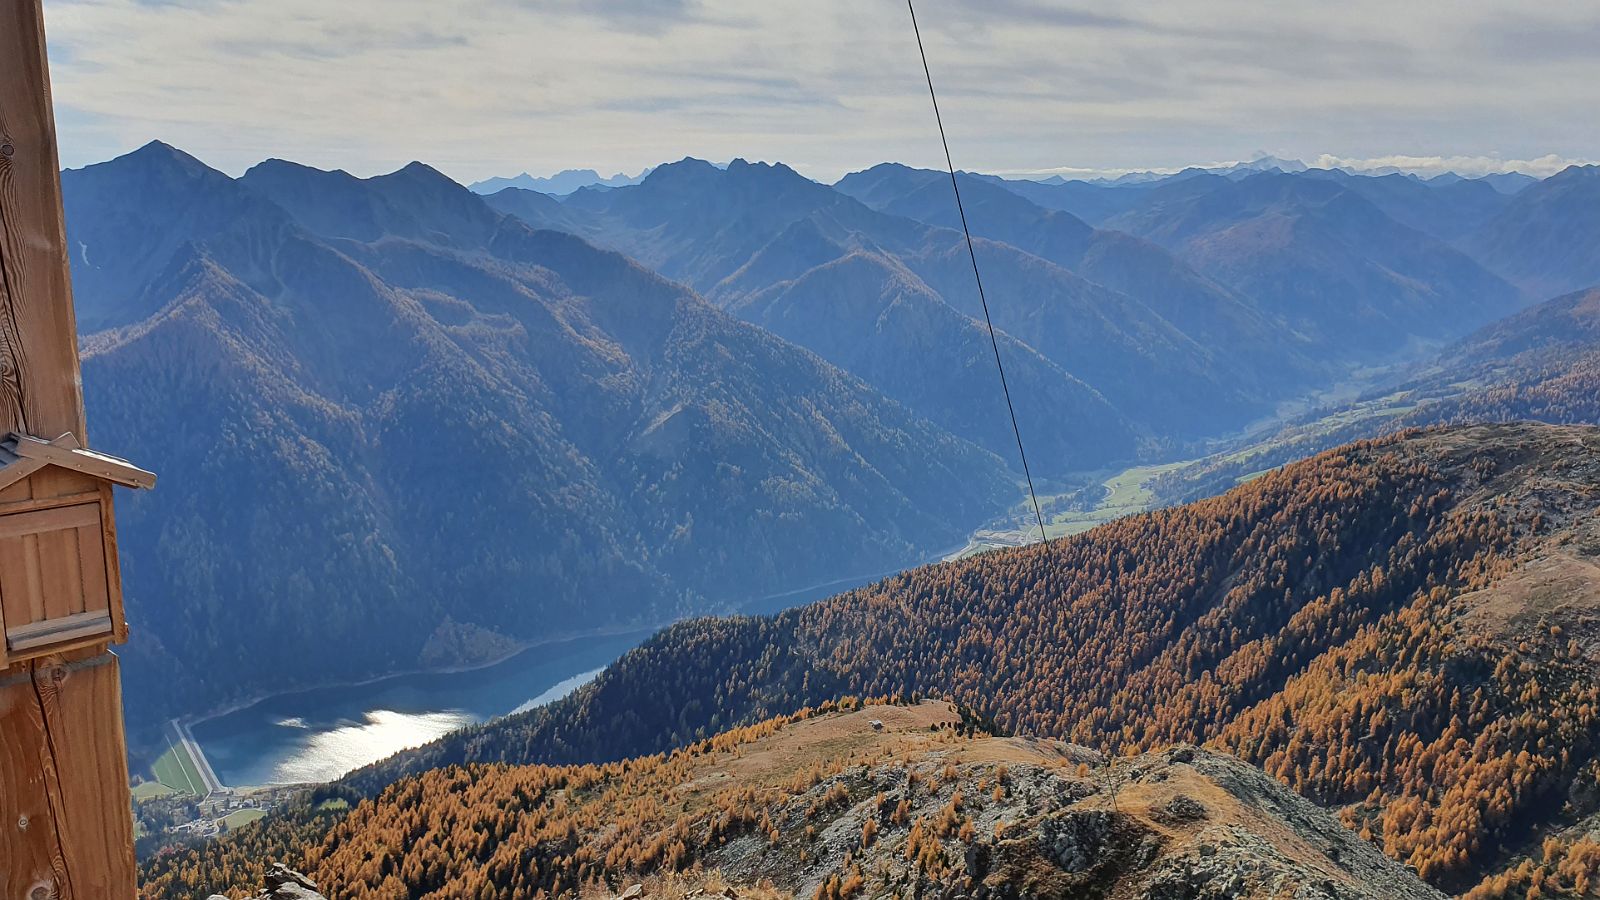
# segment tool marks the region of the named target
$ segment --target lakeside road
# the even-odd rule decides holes
[[[193,764],[193,768],[203,783],[195,787],[203,787],[205,796],[225,788],[216,774],[199,744],[194,738],[187,725],[176,719],[169,722],[169,728],[178,745],[175,749],[181,748],[181,752],[187,754]]]

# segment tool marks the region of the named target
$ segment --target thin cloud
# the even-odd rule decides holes
[[[513,172],[589,168],[628,172],[681,156],[803,160],[805,173],[824,180],[887,159],[928,166],[942,161],[906,11],[901,5],[827,0],[553,0],[466,0],[442,18],[434,0],[50,0],[46,8],[63,163],[81,166],[160,138],[234,173],[269,155],[362,173],[386,171],[419,157],[464,181]],[[1301,4],[1263,5],[1245,0],[1155,0],[1135,6],[1088,0],[1067,5],[1021,0],[989,4],[920,0],[918,12],[958,166],[991,171],[1151,169],[1246,156],[1258,146],[1300,158],[1381,159],[1402,148],[1420,160],[1582,158],[1600,148],[1600,118],[1580,114],[1600,105],[1600,58],[1574,51],[1571,36],[1597,33],[1600,7],[1587,0],[1551,0],[1513,31],[1494,0],[1427,0],[1413,4],[1352,0],[1335,16]]]
[[[1493,156],[1429,156],[1389,155],[1374,157],[1354,158],[1325,154],[1319,154],[1300,161],[1313,168],[1342,169],[1358,172],[1384,172],[1397,171],[1427,177],[1448,173],[1471,177],[1493,174],[1520,173],[1544,179],[1571,166],[1594,164],[1596,160],[1564,157],[1551,154],[1532,159],[1505,159]],[[992,174],[1021,178],[1041,178],[1057,176],[1067,179],[1112,179],[1131,174],[1174,174],[1187,168],[1220,169],[1258,160],[1265,154],[1256,154],[1246,158],[1227,160],[1198,161],[1147,168],[1129,168],[1053,167],[1041,169],[998,171]]]
[[[1324,155],[1318,157],[1312,165],[1322,168],[1346,168],[1358,171],[1369,171],[1394,169],[1424,175],[1435,175],[1450,172],[1471,177],[1491,174],[1520,173],[1542,178],[1547,177],[1573,165],[1587,165],[1593,163],[1592,159],[1569,158],[1550,154],[1532,159],[1503,159],[1491,156],[1415,156],[1395,155],[1358,159]]]

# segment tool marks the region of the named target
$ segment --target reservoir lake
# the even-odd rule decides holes
[[[328,781],[401,750],[424,744],[453,730],[558,700],[597,676],[611,662],[649,638],[653,629],[609,636],[585,637],[536,645],[487,667],[455,672],[403,674],[354,685],[337,685],[272,696],[252,705],[192,724],[190,730],[221,782],[232,787]],[[767,597],[746,605],[742,611],[756,615],[808,603],[875,581],[890,573],[842,579]]]

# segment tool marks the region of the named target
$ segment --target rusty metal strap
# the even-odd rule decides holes
[[[114,655],[108,651],[95,657],[64,663],[57,664],[68,672],[94,668],[108,664],[114,659]],[[31,670],[0,676],[0,689],[18,683],[33,681],[33,675]],[[35,664],[40,660],[34,660]]]

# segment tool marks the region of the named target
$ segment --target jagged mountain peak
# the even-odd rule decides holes
[[[62,177],[78,179],[95,178],[114,178],[120,181],[150,185],[164,184],[163,190],[195,191],[202,187],[216,188],[232,180],[228,175],[208,165],[196,157],[166,142],[153,140],[138,148],[107,161],[65,171]]]
[[[1576,164],[1569,166],[1552,176],[1545,181],[1568,180],[1576,180],[1582,178],[1600,178],[1600,164],[1593,163],[1589,164]]]
[[[480,247],[491,239],[501,217],[483,199],[431,166],[416,161],[390,173],[363,178],[341,170],[325,170],[281,160],[267,160],[251,168],[240,178],[241,183],[289,211],[299,223],[316,234],[328,237],[370,241],[387,235],[465,249]]]
[[[209,168],[196,157],[166,142],[157,139],[148,142],[135,150],[114,159],[116,160],[147,162],[164,162],[177,163],[184,166]]]
[[[462,190],[467,190],[464,186],[429,164],[419,161],[412,161],[391,173],[374,177],[379,180],[388,179],[407,179],[439,185],[446,184]]]

